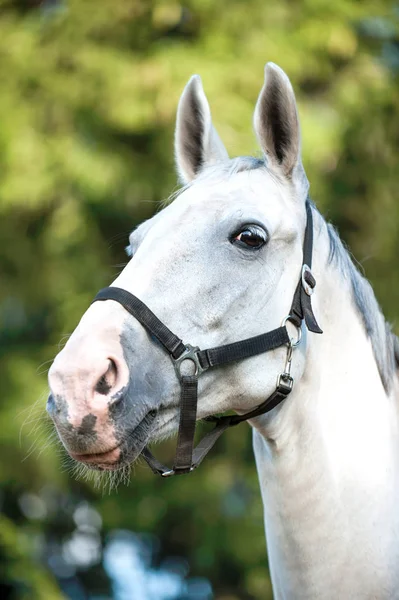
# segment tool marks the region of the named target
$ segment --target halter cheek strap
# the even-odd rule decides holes
[[[301,277],[296,288],[289,316],[284,319],[282,326],[269,332],[237,342],[204,350],[183,343],[181,339],[168,329],[148,307],[137,297],[123,289],[115,287],[104,288],[98,293],[93,302],[111,299],[120,303],[150,333],[155,337],[169,354],[180,382],[180,417],[177,446],[173,469],[168,468],[158,461],[146,447],[142,452],[142,456],[154,472],[165,477],[189,472],[197,468],[216,441],[227,428],[269,412],[285,399],[292,390],[294,381],[290,374],[292,351],[300,342],[302,321],[304,320],[309,330],[316,333],[322,333],[315,319],[311,304],[311,298],[316,282],[311,272],[313,237],[313,224],[311,207],[307,201],[306,205],[307,219],[303,248],[303,261]],[[207,433],[194,449],[194,441],[197,413],[198,387],[198,378],[206,370],[261,354],[285,345],[288,347],[286,364],[283,372],[278,375],[276,389],[265,401],[253,410],[242,415],[211,416],[204,420],[216,423],[214,429]],[[285,324],[289,319],[298,329],[298,339],[295,343],[290,338]],[[182,375],[181,364],[188,360],[194,364],[194,375]]]
[[[320,334],[323,333],[318,324],[313,313],[311,302],[311,296],[313,293],[316,285],[316,281],[311,271],[312,263],[313,237],[313,218],[312,211],[309,201],[306,205],[307,222],[305,232],[303,247],[303,259],[301,277],[298,283],[294,296],[290,314],[293,317],[292,322],[300,327],[302,320],[304,320],[309,331]]]

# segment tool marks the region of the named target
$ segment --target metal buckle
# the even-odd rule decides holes
[[[185,473],[181,473],[177,472],[173,469],[170,470],[160,474],[162,475],[160,476],[167,478],[176,475],[182,474],[186,474],[186,471]],[[194,471],[195,467],[193,466],[192,466],[189,471],[190,473]]]
[[[163,473],[161,473],[161,476],[166,478],[169,477],[173,476],[175,473],[175,472],[172,468],[172,470],[167,471]]]
[[[304,264],[302,268],[301,278],[302,286],[305,292],[308,296],[311,296],[314,292],[315,287],[310,285],[306,282],[305,275],[306,271],[307,273],[308,271],[314,280],[314,277],[310,268],[307,264]]]
[[[181,370],[181,364],[186,360],[190,360],[195,366],[195,370],[192,376],[196,377],[202,374],[206,369],[201,366],[197,353],[200,351],[199,347],[194,347],[189,344],[186,344],[184,352],[176,359],[172,358],[176,374],[180,381],[182,377]]]

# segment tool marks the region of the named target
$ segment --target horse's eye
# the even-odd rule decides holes
[[[252,249],[259,249],[264,246],[267,240],[267,236],[265,231],[258,226],[252,225],[248,225],[243,228],[231,238],[232,243],[237,244],[245,248]]]

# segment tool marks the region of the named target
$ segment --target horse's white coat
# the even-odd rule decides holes
[[[350,281],[329,259],[329,239],[326,224],[314,210],[314,274],[318,283],[312,302],[323,336],[303,331],[303,341],[294,354],[292,372],[296,385],[290,397],[273,411],[252,421],[254,448],[264,508],[268,552],[274,592],[277,599],[336,600],[399,599],[399,518],[398,377],[396,372],[385,391],[372,348],[353,298]],[[198,78],[192,79],[180,102],[176,138],[176,154],[179,173],[186,183],[193,181],[172,204],[131,234],[133,259],[113,284],[136,294],[174,331],[186,341],[204,348],[241,339],[276,328],[289,310],[301,270],[307,184],[300,157],[300,143],[295,101],[288,79],[276,66],[269,65],[255,115],[255,129],[269,168],[242,169],[243,160],[225,165],[225,152],[212,126],[209,108]],[[283,370],[287,349],[281,349],[206,373],[200,378],[199,418],[229,409],[244,413],[261,403],[275,388],[277,374]],[[151,344],[140,325],[111,300],[91,306],[58,358],[49,380],[64,394],[69,406],[78,401],[79,373],[75,383],[70,366],[75,345],[95,346],[102,335],[103,324],[115,322],[115,339],[119,339],[122,315],[138,348]],[[148,379],[162,377],[164,411],[151,438],[159,439],[177,430],[179,388],[168,356],[156,348],[156,364]],[[269,243],[257,254],[230,244],[229,237],[240,224],[259,222],[268,231]],[[136,378],[142,371],[144,361],[139,351],[132,358]],[[148,401],[141,400],[140,412],[154,408]],[[383,327],[383,316],[376,310],[374,319]],[[184,138],[194,131],[198,145]],[[108,434],[97,429],[97,444]]]

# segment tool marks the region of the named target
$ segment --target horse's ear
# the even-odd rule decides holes
[[[210,109],[202,86],[201,79],[197,74],[190,79],[183,92],[178,106],[175,136],[175,154],[177,170],[183,183],[189,183],[200,171],[203,166],[214,164],[228,158],[227,152],[212,124]]]
[[[265,67],[265,81],[257,102],[254,115],[254,129],[261,147],[268,159],[269,166],[278,170],[285,176],[292,179],[296,185],[300,185],[303,192],[307,191],[308,185],[301,161],[301,146],[300,129],[295,97],[290,81],[282,69],[272,63],[267,63]]]

